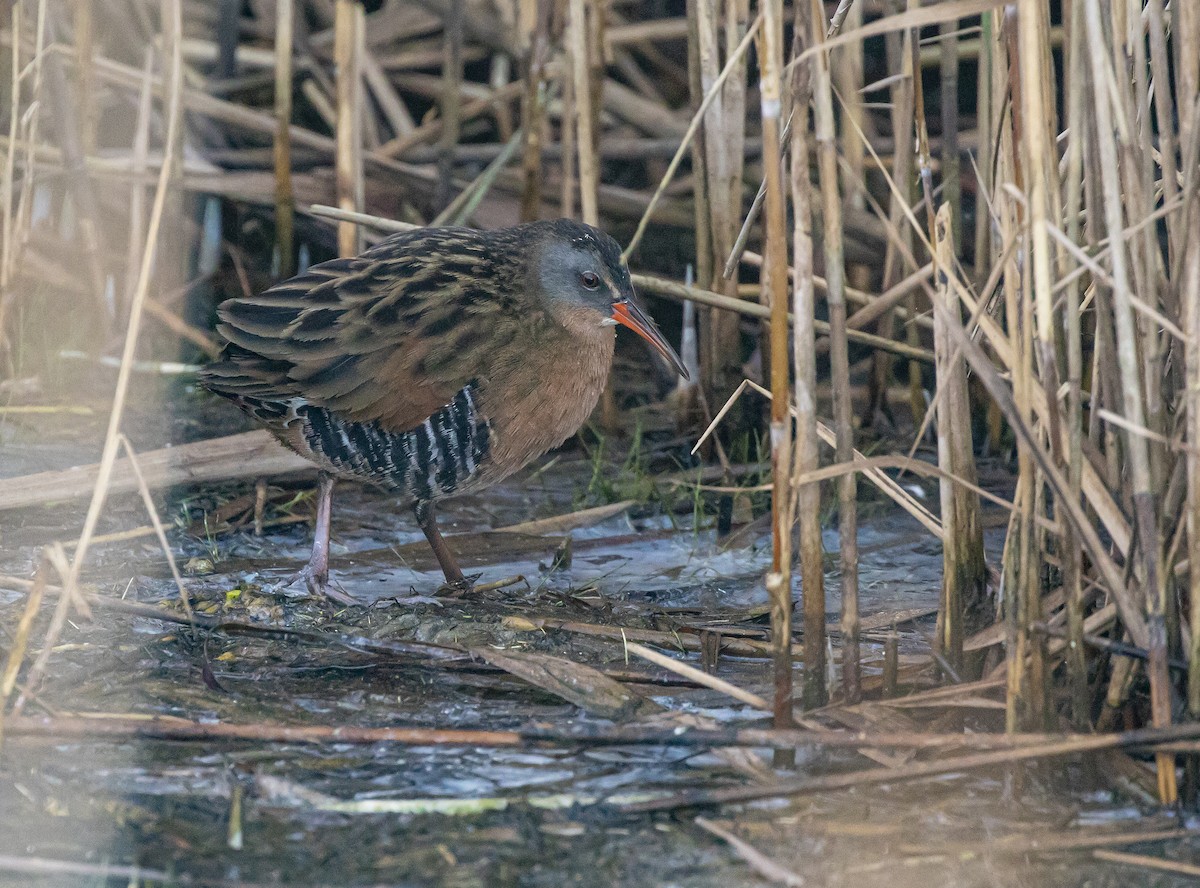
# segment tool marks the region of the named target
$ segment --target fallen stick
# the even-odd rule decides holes
[[[148,487],[154,489],[176,485],[220,481],[249,477],[262,477],[314,469],[313,464],[283,447],[268,431],[254,431],[245,433],[149,451],[138,457]],[[0,511],[82,498],[92,495],[100,464],[89,464],[0,480]],[[137,479],[127,459],[117,459],[113,467],[110,493],[135,492],[138,488]]]
[[[512,730],[495,730],[329,725],[292,725],[270,722],[248,723],[201,722],[170,716],[92,713],[57,716],[10,716],[5,719],[5,739],[89,739],[138,737],[189,742],[222,740],[247,742],[366,745],[380,743],[420,746],[508,747],[535,744],[654,745],[684,747],[736,746],[770,748],[822,747],[850,749],[873,748],[936,750],[963,748],[989,751],[916,763],[905,768],[881,768],[752,786],[693,791],[648,802],[640,810],[680,807],[679,798],[688,797],[686,804],[714,803],[689,801],[695,797],[744,796],[763,798],[797,794],[796,784],[825,784],[827,788],[901,781],[1012,761],[1053,757],[1113,748],[1151,749],[1175,740],[1200,738],[1200,724],[1177,725],[1161,729],[1149,728],[1106,735],[1036,734],[941,734],[758,728],[695,728],[672,723],[664,726],[584,724],[562,727],[535,724]]]
[[[1196,878],[1200,878],[1200,866],[1144,855],[1120,852],[1103,849],[1093,850],[1093,856],[1100,860],[1132,866],[1179,874]]]

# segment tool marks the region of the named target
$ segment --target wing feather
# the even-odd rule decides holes
[[[428,229],[393,236],[361,256],[325,262],[256,296],[229,300],[219,308],[219,331],[230,343],[222,359],[205,370],[204,384],[214,391],[240,401],[305,403],[326,408],[346,420],[377,423],[389,431],[402,432],[415,428],[448,404],[469,381],[487,373],[487,340],[513,334],[505,319],[518,283],[505,277],[503,264],[495,262],[492,251],[505,245],[484,245],[477,233],[466,229]],[[480,294],[481,279],[497,285]],[[478,346],[466,352],[456,346],[466,341]]]

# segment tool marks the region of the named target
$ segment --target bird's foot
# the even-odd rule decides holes
[[[469,577],[465,576],[456,581],[447,581],[440,585],[434,594],[436,597],[453,599],[460,598],[470,595],[477,591],[475,581],[481,575],[473,575]]]
[[[330,580],[328,570],[319,570],[307,563],[301,570],[275,587],[275,592],[287,595],[297,595],[325,599],[343,605],[352,606],[360,604],[345,592],[339,584]]]

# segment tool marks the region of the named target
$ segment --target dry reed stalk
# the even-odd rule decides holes
[[[594,94],[591,79],[592,70],[589,64],[589,44],[586,0],[569,0],[569,17],[568,22],[574,93],[576,140],[581,213],[583,221],[591,225],[599,225],[598,189],[599,185],[599,166],[593,122],[594,118],[593,105]]]
[[[151,117],[153,110],[153,96],[152,83],[154,63],[154,53],[148,47],[145,52],[145,62],[143,72],[143,80],[138,99],[138,113],[129,165],[131,173],[137,178],[147,173]],[[146,188],[135,180],[130,189],[129,218],[129,234],[127,248],[124,289],[127,294],[132,294],[136,285],[138,270],[145,232],[145,222],[147,195]]]
[[[277,128],[274,139],[274,169],[276,180],[276,237],[280,279],[290,278],[296,272],[294,242],[295,199],[291,176],[291,153],[290,130],[292,111],[292,68],[294,33],[294,3],[290,0],[279,0],[276,5],[275,62],[275,93],[274,100]]]
[[[19,36],[22,29],[22,3],[13,3],[11,9],[9,21],[12,35],[10,85],[11,107],[9,111],[9,134],[2,180],[0,184],[0,355],[7,355],[9,348],[6,317],[9,306],[13,298],[9,288],[16,262],[14,239],[17,227],[14,223],[13,209],[14,183],[18,145],[18,128],[21,105],[21,57]],[[26,165],[25,176],[30,176],[33,170]]]
[[[941,165],[942,193],[941,198],[951,209],[950,229],[953,238],[952,255],[959,256],[961,248],[962,217],[959,141],[959,77],[960,61],[959,20],[953,19],[941,23],[939,30],[940,59]]]
[[[976,127],[978,148],[975,160],[976,186],[974,248],[974,277],[977,285],[981,284],[992,267],[990,250],[993,216],[991,204],[993,157],[993,149],[998,127],[995,118],[995,103],[992,91],[996,20],[996,13],[988,12],[981,15],[976,87]]]
[[[1056,351],[1051,270],[1057,260],[1048,232],[1052,193],[1057,191],[1057,153],[1049,126],[1055,110],[1046,100],[1045,87],[1050,77],[1046,32],[1048,25],[1036,0],[1022,0],[1017,17],[1018,71],[1020,79],[1021,127],[1017,135],[1025,152],[1020,161],[1024,175],[1029,217],[1029,254],[1032,259],[1032,275],[1025,274],[1036,319],[1037,356],[1045,395],[1052,459],[1061,466],[1064,462],[1058,395],[1058,356]],[[1027,597],[1023,621],[1027,627],[1041,620],[1040,571],[1031,566],[1021,587]],[[1037,674],[1038,660],[1044,655],[1039,637],[1031,641],[1033,652],[1031,682],[1044,682]],[[1035,707],[1042,710],[1040,718],[1046,724],[1051,717],[1045,703],[1038,704],[1036,689],[1033,698]],[[1027,332],[1022,335],[1022,348],[1028,347],[1032,336]],[[1025,382],[1032,385],[1032,367],[1031,363]],[[1029,313],[1022,318],[1022,324],[1029,324]],[[1038,546],[1039,555],[1045,549]]]
[[[1085,76],[1085,52],[1083,20],[1076,3],[1069,12],[1069,45],[1064,62],[1069,140],[1067,146],[1064,215],[1069,240],[1074,244],[1080,240],[1083,166],[1083,150],[1088,138],[1086,131],[1089,119],[1084,112],[1088,98]],[[1062,553],[1068,629],[1067,670],[1071,691],[1073,725],[1081,731],[1091,724],[1088,666],[1083,637],[1084,614],[1082,558],[1070,522],[1063,522]],[[1064,309],[1067,356],[1067,441],[1068,479],[1072,501],[1080,502],[1082,479],[1083,404],[1083,356],[1079,282],[1074,280],[1066,287]]]
[[[859,133],[867,130],[869,123],[864,105],[863,81],[865,60],[863,42],[854,41],[847,44],[832,60],[834,88],[842,99],[845,114],[854,120],[854,125],[843,124],[839,132],[841,155],[848,173],[843,184],[844,201],[848,211],[861,212],[865,209],[864,192],[865,149]],[[852,34],[863,23],[864,5],[860,0],[843,0],[830,20],[828,37],[842,30]],[[871,269],[865,266],[858,267],[869,276]]]
[[[1067,480],[1040,447],[1031,425],[1021,417],[1014,395],[977,343],[967,337],[954,315],[950,313],[952,333],[973,369],[1017,434],[1019,442],[1037,466],[1078,532],[1080,541],[1113,598],[1127,630],[1134,639],[1147,639],[1149,634],[1141,606],[1130,593],[1120,570],[1109,555],[1092,525],[1078,503],[1071,500]],[[1122,553],[1129,551],[1129,533],[1107,490],[1088,462],[1084,460],[1083,485],[1087,498]],[[979,327],[1004,367],[1011,371],[1018,364],[1013,344],[988,315],[978,313],[978,305],[955,276],[948,277],[952,289],[979,323]],[[1046,408],[1044,391],[1034,387],[1031,400],[1033,410],[1044,419]],[[907,204],[902,205],[915,233],[921,236],[921,229]],[[880,163],[880,168],[893,194],[900,194],[897,186]],[[1011,155],[1011,148],[1000,153],[1001,162]],[[1002,140],[1012,141],[1002,132]]]
[[[694,817],[694,823],[703,830],[725,841],[749,867],[769,882],[793,888],[801,888],[808,883],[803,876],[780,864],[767,855],[725,828],[703,817]]]
[[[937,425],[938,465],[945,475],[939,483],[943,537],[943,575],[941,604],[938,616],[937,637],[939,651],[954,670],[963,671],[963,642],[965,635],[991,620],[986,613],[986,570],[978,498],[968,487],[951,481],[948,476],[962,477],[973,487],[977,478],[970,422],[970,407],[965,364],[951,340],[944,313],[960,310],[943,276],[942,288],[935,306],[935,349],[939,358],[937,369]],[[954,268],[953,209],[949,203],[943,203],[936,216],[934,246],[939,270]]]
[[[375,99],[386,120],[394,138],[407,136],[415,130],[416,126],[407,107],[398,94],[378,58],[369,50],[365,50],[362,61],[364,80],[366,85]]]
[[[15,247],[18,239],[22,237],[22,225],[25,188],[32,177],[34,152],[32,141],[20,144],[18,134],[28,118],[36,120],[36,104],[24,114],[19,113],[22,107],[22,85],[27,70],[22,64],[21,41],[24,25],[23,4],[13,3],[10,10],[11,46],[11,68],[9,89],[11,104],[5,162],[0,203],[3,214],[0,236],[0,354],[12,349],[7,334],[7,312],[15,297],[9,288],[17,263],[19,252]],[[26,151],[27,157],[24,167],[21,198],[14,209],[14,187],[17,153],[23,147]],[[35,82],[40,82],[40,49],[34,59]]]
[[[849,376],[848,344],[846,327],[845,268],[842,227],[842,200],[840,195],[830,59],[826,53],[816,53],[813,62],[814,137],[819,167],[819,180],[822,198],[824,266],[827,285],[826,302],[829,309],[831,371],[837,440],[836,457],[838,462],[850,461],[854,448],[852,419],[853,407]],[[839,481],[839,549],[841,573],[843,660],[843,680],[847,701],[856,702],[860,694],[861,675],[858,612],[857,485],[855,474],[846,474]],[[816,49],[825,41],[826,24],[820,0],[813,0],[810,25],[813,44]]]
[[[1179,119],[1179,142],[1183,149],[1183,193],[1190,195],[1180,216],[1181,239],[1188,244],[1200,243],[1200,203],[1193,194],[1198,182],[1197,154],[1200,144],[1200,10],[1188,3],[1173,8],[1178,19],[1173,30],[1176,53],[1175,64]],[[1200,441],[1200,251],[1193,248],[1178,256],[1176,264],[1181,315],[1189,335],[1185,348],[1185,394],[1187,439],[1194,444]],[[1185,511],[1188,528],[1188,559],[1191,566],[1188,584],[1188,600],[1190,613],[1188,654],[1189,666],[1187,689],[1188,713],[1194,719],[1200,719],[1200,570],[1196,569],[1200,562],[1200,461],[1193,456],[1187,460],[1187,505]],[[1189,759],[1189,772],[1194,775],[1200,764],[1200,759],[1194,756]]]
[[[137,456],[127,436],[122,433],[118,435],[121,445],[125,452],[130,467],[136,479],[139,491],[155,534],[166,559],[178,592],[183,610],[190,620],[192,613],[191,603],[185,584],[179,571],[172,551],[145,478],[141,470]]]
[[[22,69],[22,77],[30,77],[32,81],[29,91],[29,104],[21,122],[24,132],[24,146],[26,155],[20,193],[16,210],[17,223],[13,235],[23,241],[28,234],[31,222],[36,148],[44,103],[43,89],[45,61],[54,44],[47,46],[48,10],[47,0],[39,0],[36,14],[33,18],[35,31],[33,54],[28,66]],[[19,36],[14,36],[14,48],[18,46]],[[9,256],[15,262],[16,251]]]
[[[772,513],[773,558],[766,585],[770,598],[771,637],[773,654],[774,726],[780,729],[793,725],[791,638],[792,589],[791,574],[791,544],[793,521],[790,490],[792,437],[789,407],[791,400],[788,373],[788,331],[786,207],[781,174],[780,119],[782,104],[783,35],[782,0],[766,0],[762,7],[763,20],[759,48],[761,108],[767,190],[764,221],[766,230],[762,301],[771,308],[769,357],[772,398],[770,434],[773,478]],[[790,765],[795,759],[786,751],[776,752],[776,766]],[[733,219],[724,234],[726,248],[733,235]],[[814,645],[814,640],[806,638],[806,649]]]
[[[364,182],[363,178],[362,85],[360,65],[365,32],[364,11],[358,0],[337,0],[336,13],[335,50],[337,102],[336,165],[338,204],[344,210],[359,211],[363,209]],[[362,245],[358,227],[347,221],[338,225],[338,246],[340,256],[352,256],[361,252]]]
[[[95,140],[96,110],[91,60],[93,55],[95,34],[93,8],[93,0],[76,0],[74,5],[73,28],[73,40],[78,58],[81,142],[84,155],[91,154],[95,148]]]
[[[1189,147],[1200,142],[1200,9],[1193,4],[1181,4],[1173,10],[1179,18],[1175,29],[1177,90],[1179,96],[1180,144]],[[1200,250],[1189,249],[1179,258],[1179,287],[1182,314],[1189,337],[1185,350],[1186,382],[1187,439],[1194,444],[1200,442]],[[1191,567],[1188,586],[1190,644],[1188,650],[1189,669],[1187,689],[1188,713],[1194,719],[1200,719],[1200,571],[1196,567],[1200,562],[1200,461],[1193,457],[1187,460],[1187,492],[1188,556]],[[1193,194],[1181,215],[1182,238],[1193,245],[1200,242],[1200,203]],[[1195,187],[1197,176],[1195,155],[1185,151],[1189,163],[1183,167],[1185,184]]]
[[[839,164],[842,169],[843,220],[861,217],[867,210],[865,168],[866,153],[859,132],[874,131],[874,122],[866,113],[863,85],[865,60],[863,43],[853,42],[843,47],[832,59],[833,89],[841,100],[844,114],[855,121],[852,125],[844,122],[839,125]],[[850,0],[842,0],[831,19],[827,33],[831,35],[843,29],[851,32],[863,24],[863,3]],[[873,265],[852,261],[847,267],[847,279],[860,289],[868,289],[875,274]],[[870,419],[870,404],[865,407],[863,417]]]
[[[446,15],[443,20],[443,40],[442,83],[440,101],[442,127],[439,140],[437,189],[434,198],[434,205],[440,213],[450,204],[455,153],[460,137],[461,128],[465,0],[450,0]]]
[[[921,475],[947,479],[1004,508],[1012,510],[1012,504],[983,490],[965,478],[944,472],[923,462],[902,456],[882,456],[869,459],[855,449],[853,462],[836,464],[808,471],[795,471],[790,484],[796,488],[838,478],[849,472],[862,472],[878,489],[911,515],[939,540],[943,538],[943,530],[938,519],[897,483],[880,470],[884,468],[898,468]],[[697,451],[705,439],[721,421],[746,388],[753,389],[770,401],[771,391],[750,380],[745,380],[719,411],[693,448],[693,454]],[[815,429],[818,438],[832,448],[836,445],[836,434],[818,421]],[[702,489],[726,492],[730,491],[771,490],[773,485],[765,485],[755,488],[738,488],[704,485]],[[797,411],[793,405],[791,411],[794,419]]]
[[[815,483],[795,484],[795,476],[813,472],[819,467],[819,445],[817,416],[815,291],[813,284],[812,189],[809,168],[808,110],[811,97],[811,66],[795,65],[792,72],[792,105],[799,120],[791,129],[789,182],[793,207],[793,354],[796,417],[793,446],[793,516],[799,520],[799,543],[803,608],[804,666],[801,704],[808,710],[824,703],[826,688],[823,678],[826,671],[824,561],[820,514],[821,485]],[[812,8],[803,2],[795,3],[792,58],[800,56],[810,39]]]
[[[767,700],[695,667],[634,642],[626,641],[624,645],[626,651],[689,679],[697,684],[717,691],[762,711],[771,711],[773,705]]]
[[[1096,125],[1094,135],[1102,176],[1104,217],[1111,243],[1112,296],[1124,418],[1138,427],[1146,427],[1142,371],[1138,356],[1138,331],[1131,299],[1131,286],[1126,253],[1118,147],[1114,135],[1114,109],[1110,104],[1110,91],[1098,88],[1114,77],[1108,58],[1094,50],[1105,41],[1098,7],[1087,4],[1085,15],[1091,53]],[[1171,720],[1165,613],[1166,583],[1161,574],[1161,553],[1149,448],[1144,437],[1129,431],[1124,437],[1133,491],[1134,518],[1139,537],[1140,577],[1146,604],[1151,658],[1148,668],[1151,685],[1152,718],[1156,727],[1167,726]],[[1177,795],[1173,757],[1165,754],[1158,759],[1160,801],[1172,804]]]
[[[708,287],[731,297],[737,297],[737,277],[720,277],[715,272],[731,249],[740,216],[745,127],[745,65],[741,58],[729,70],[720,86],[722,45],[721,23],[724,19],[725,53],[727,59],[734,58],[738,44],[746,29],[745,15],[749,7],[740,0],[700,0],[696,7],[697,42],[700,88],[705,96],[713,94],[703,118],[705,200],[711,257],[705,260],[714,270]],[[718,312],[709,312],[702,327],[701,350],[702,385],[705,398],[711,404],[720,399],[739,375],[740,353],[740,335],[738,317]],[[765,335],[761,342],[770,342]]]
[[[149,716],[99,712],[46,717],[13,717],[8,724],[10,737],[66,739],[76,737],[153,738],[183,742],[340,743],[355,745],[383,743],[418,746],[500,747],[542,743],[624,745],[662,745],[674,747],[739,746],[777,748],[811,747],[837,749],[977,750],[971,754],[915,763],[903,767],[850,772],[815,778],[831,781],[827,788],[889,782],[884,772],[889,771],[896,782],[1010,761],[1075,755],[1110,749],[1141,749],[1196,742],[1197,725],[1176,725],[1169,729],[1144,729],[1106,735],[1036,734],[1012,735],[898,731],[878,732],[820,729],[789,729],[681,726],[578,724],[567,727],[533,725],[519,730],[483,730],[406,727],[365,727],[354,725],[301,725],[272,722],[236,723],[191,720],[172,716]],[[288,636],[324,644],[340,644],[419,661],[424,666],[460,663],[468,658],[459,649],[405,642],[386,642],[330,633],[283,629]],[[184,620],[161,609],[93,596],[94,603],[137,616],[184,624]],[[792,780],[773,793],[771,784],[726,788],[736,795],[748,789],[761,798],[794,793],[800,780]],[[245,628],[262,631],[262,627],[217,621],[199,614],[197,621],[215,629],[224,627],[232,634]]]
[[[523,43],[523,89],[521,95],[521,126],[523,134],[521,204],[520,217],[522,221],[531,221],[540,217],[542,194],[542,148],[546,107],[546,66],[550,49],[550,22],[553,5],[552,0],[520,0],[518,7],[518,33]],[[568,120],[563,129],[571,128]]]
[[[1044,672],[1040,637],[1031,635],[1029,627],[1041,604],[1037,586],[1039,573],[1034,553],[1035,535],[1036,444],[1018,444],[1018,479],[1014,501],[1019,507],[1010,520],[1002,569],[1007,636],[1005,651],[1007,662],[1006,728],[1011,732],[1045,720]],[[1022,297],[1027,278],[1021,274],[1019,258],[1014,254],[1004,257],[1003,290],[1007,329],[1004,333],[1012,382],[1012,401],[1022,428],[1031,431],[1034,423],[1030,318],[1027,311],[1031,301]],[[1009,7],[997,37],[1007,52],[993,52],[993,94],[1011,94],[1011,125],[1000,128],[995,166],[997,182],[1014,182],[1018,191],[1025,188],[1024,169],[1018,155],[1023,138],[1022,82],[1018,74],[1015,9]],[[1022,230],[1020,203],[1008,189],[993,188],[1001,242],[1017,241]]]
[[[564,122],[560,129],[561,165],[561,201],[560,212],[563,217],[568,218],[575,216],[575,201],[577,188],[576,173],[576,128],[570,123],[575,117],[574,67],[569,46],[563,48],[564,69],[561,78],[561,90],[563,113],[562,118]]]
[[[429,225],[464,225],[488,193],[501,173],[511,160],[520,146],[523,133],[518,129],[509,138],[503,149],[478,176],[472,181],[431,221]]]
[[[34,621],[39,613],[48,582],[48,576],[51,566],[48,551],[43,551],[28,592],[24,608],[14,630],[4,663],[4,667],[0,672],[0,742],[3,738],[4,710],[16,684],[16,680],[27,649]]]
[[[901,33],[889,33],[885,40],[891,84],[890,90],[891,122],[897,145],[893,165],[895,179],[901,186],[901,196],[892,196],[889,202],[888,217],[891,226],[901,233],[899,242],[889,239],[883,261],[882,286],[886,291],[895,287],[903,273],[901,252],[911,253],[911,232],[902,224],[903,214],[901,202],[911,202],[912,154],[901,149],[902,134],[911,132],[914,106],[911,51],[911,42]],[[888,415],[887,392],[891,382],[894,362],[890,355],[881,353],[874,355],[870,382],[869,401],[864,425],[871,424]],[[910,362],[908,369],[910,396],[915,422],[921,415],[921,369]],[[894,312],[884,311],[879,320],[877,330],[882,337],[892,338],[895,328]],[[906,299],[909,316],[915,315],[916,297],[915,293]],[[886,10],[894,15],[900,10],[900,0],[890,0]]]
[[[87,609],[78,596],[78,580],[107,492],[121,438],[120,429],[144,307],[150,285],[170,182],[172,176],[181,126],[182,64],[180,46],[182,18],[179,0],[164,0],[164,21],[169,27],[171,53],[167,84],[166,108],[167,127],[166,144],[138,284],[132,297],[126,338],[104,445],[90,504],[72,562],[60,566],[65,591],[56,610],[41,650],[26,676],[26,690],[17,701],[14,710],[19,712],[30,690],[36,689],[71,607]]]

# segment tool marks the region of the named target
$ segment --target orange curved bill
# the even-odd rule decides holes
[[[613,320],[637,333],[651,344],[659,354],[669,362],[685,380],[690,380],[690,376],[681,358],[661,334],[650,317],[635,304],[626,299],[613,303]]]

